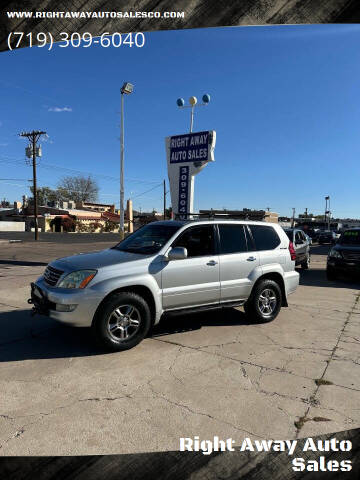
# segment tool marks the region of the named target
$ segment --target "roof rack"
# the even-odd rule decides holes
[[[249,215],[250,212],[246,212],[237,214],[227,213],[206,212],[202,213],[188,213],[174,214],[174,220],[185,220],[189,221],[204,220],[213,220],[217,219],[230,220],[262,220],[262,218],[251,218],[251,214]]]

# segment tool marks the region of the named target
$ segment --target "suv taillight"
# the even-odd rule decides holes
[[[296,260],[296,254],[293,243],[290,240],[289,245],[288,249],[289,247],[290,256],[292,261]]]

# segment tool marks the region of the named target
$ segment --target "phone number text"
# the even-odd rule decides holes
[[[95,44],[105,48],[112,47],[118,48],[121,47],[131,47],[142,48],[145,44],[145,36],[142,32],[121,34],[122,33],[113,33],[105,32],[99,36],[93,36],[90,32],[85,32],[81,34],[76,32],[72,33],[62,32],[59,34],[60,40],[55,40],[53,35],[49,32],[30,33],[18,32],[11,32],[8,36],[7,42],[9,50],[13,50],[22,47],[33,47],[46,48],[50,51],[55,43],[62,48],[68,47],[79,48],[88,48]]]

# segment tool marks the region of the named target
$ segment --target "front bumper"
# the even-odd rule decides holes
[[[359,275],[360,277],[360,262],[346,260],[344,259],[339,259],[330,257],[327,261],[327,267],[345,275],[347,274],[350,275]]]
[[[97,308],[103,297],[89,288],[72,290],[68,289],[54,288],[48,286],[41,276],[36,282],[31,284],[31,296],[28,302],[33,305],[32,311],[33,315],[38,314],[48,316],[61,322],[73,326],[90,326]],[[62,308],[65,306],[72,306],[73,311],[57,311],[57,304]]]

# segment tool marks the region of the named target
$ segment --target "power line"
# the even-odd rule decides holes
[[[161,182],[161,183],[157,185],[152,188],[141,193],[132,197],[132,199],[136,198],[145,194],[155,189],[161,187],[159,186],[163,186],[163,182]]]
[[[92,172],[83,170],[78,170],[70,168],[52,164],[42,162],[38,164],[38,166],[45,169],[52,170],[56,169],[59,170],[68,171],[73,173],[82,174],[86,174],[107,180],[115,181],[119,182],[119,177],[116,177]],[[23,164],[23,159],[17,159],[9,157],[0,158],[0,162],[15,165]],[[152,181],[131,177],[126,177],[126,182],[134,182],[148,184],[153,184],[159,181]]]

